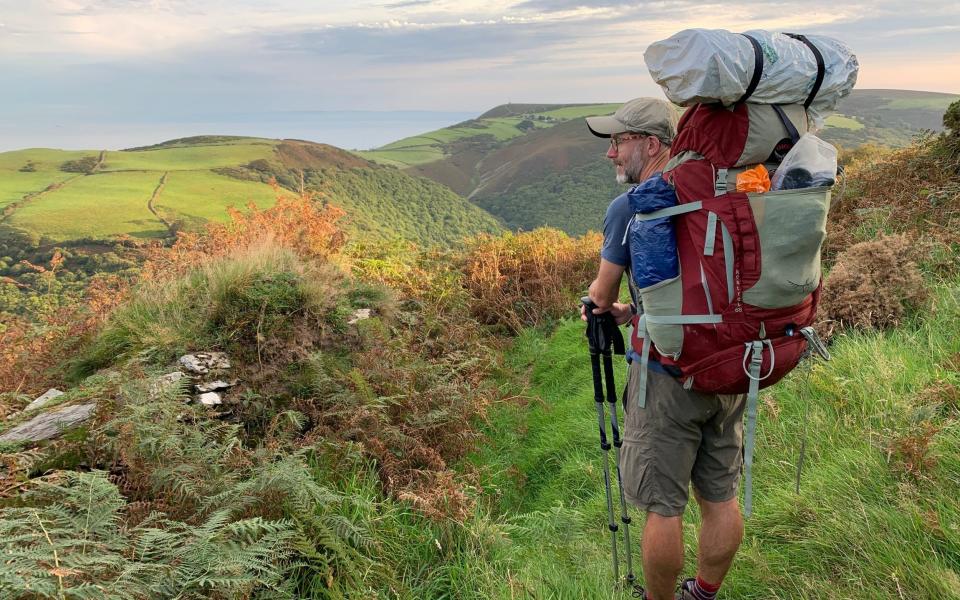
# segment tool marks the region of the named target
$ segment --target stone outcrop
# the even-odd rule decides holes
[[[27,411],[36,410],[46,405],[56,398],[63,395],[65,393],[53,387],[46,392],[32,401],[31,403],[26,406],[24,410]]]
[[[96,403],[89,403],[77,405],[67,406],[43,413],[1,435],[0,441],[14,442],[19,441],[38,441],[48,439],[59,435],[63,430],[77,425],[89,419],[96,407]]]

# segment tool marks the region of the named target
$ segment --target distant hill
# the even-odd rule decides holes
[[[290,190],[299,190],[301,185],[349,211],[350,230],[367,240],[383,240],[397,237],[429,244],[449,244],[468,235],[501,229],[492,216],[434,181],[374,163],[335,147],[303,141],[201,135],[123,151],[69,151],[34,149],[0,153],[0,225],[43,244],[110,241],[124,235],[145,239],[170,237],[177,229],[197,227],[208,221],[226,219],[228,205],[243,209],[250,202],[261,207],[272,205],[276,194],[268,183],[273,178]]]
[[[450,127],[401,140],[359,155],[373,161],[397,166],[409,173],[425,176],[445,185],[503,220],[512,229],[531,229],[541,225],[553,225],[573,234],[600,228],[605,207],[624,187],[615,183],[611,167],[604,157],[606,142],[588,134],[583,117],[614,112],[620,104],[506,104],[493,108],[474,119]],[[820,136],[833,143],[852,148],[868,142],[891,146],[906,146],[921,130],[941,130],[943,110],[960,96],[928,92],[896,90],[855,90],[827,120]]]

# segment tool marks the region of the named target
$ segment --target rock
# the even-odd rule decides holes
[[[57,389],[52,388],[34,400],[23,409],[27,411],[38,409],[46,405],[53,399],[63,395],[65,393]]]
[[[214,406],[222,404],[221,395],[215,392],[208,392],[206,393],[202,393],[198,398],[200,403],[206,406]]]
[[[353,317],[348,321],[348,324],[355,324],[362,320],[369,319],[371,315],[371,309],[367,308],[358,309],[353,313]]]
[[[159,377],[151,383],[150,390],[151,396],[156,396],[161,394],[176,386],[185,376],[181,371],[170,372]]]
[[[179,359],[179,363],[190,372],[198,374],[208,374],[211,370],[224,369],[230,369],[231,365],[226,354],[221,352],[199,352],[197,353],[184,355]]]
[[[216,380],[211,382],[207,382],[196,385],[196,391],[203,393],[226,389],[235,386],[239,380],[235,379],[229,382],[221,380]]]
[[[57,436],[65,429],[78,424],[88,419],[96,407],[96,403],[66,406],[38,415],[29,421],[14,428],[0,436],[0,441],[21,441],[25,440],[36,441],[44,440]]]

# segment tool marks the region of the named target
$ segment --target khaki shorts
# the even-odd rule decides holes
[[[637,394],[640,377],[639,361],[634,361],[630,367],[623,402],[626,415],[620,461],[624,492],[627,500],[645,510],[664,516],[681,516],[688,501],[688,488],[691,482],[699,498],[711,502],[724,502],[737,495],[742,463],[744,395],[720,395],[684,390],[680,382],[671,376],[649,369],[645,409],[637,407]]]

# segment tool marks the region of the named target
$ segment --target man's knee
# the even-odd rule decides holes
[[[702,518],[707,519],[715,516],[718,517],[740,515],[739,501],[736,496],[726,500],[720,501],[706,501],[694,487],[694,496],[699,506]]]
[[[647,519],[643,535],[643,542],[645,553],[645,560],[656,564],[658,568],[679,572],[683,567],[684,554],[683,547],[682,516],[665,516],[652,512],[647,512]]]

